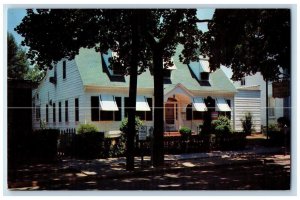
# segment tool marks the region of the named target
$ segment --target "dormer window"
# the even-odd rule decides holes
[[[209,81],[209,72],[202,72],[201,71],[200,76],[201,81]]]
[[[209,81],[210,71],[209,61],[208,59],[203,57],[204,56],[199,56],[199,61],[197,62],[190,62],[189,66],[194,75],[194,76],[199,82],[201,86],[211,86]]]
[[[107,52],[107,54],[103,53],[102,52],[102,57],[106,67],[110,76],[123,76],[125,71],[123,64],[119,63],[114,63],[114,65],[111,64],[111,62],[113,59],[117,59],[119,56],[117,52],[114,52],[109,49]]]
[[[112,75],[118,76],[122,76],[124,73],[124,67],[123,66],[119,64],[115,64],[115,65],[111,67],[112,73]]]
[[[177,68],[175,64],[174,63],[173,58],[171,58],[171,62],[173,63],[171,66],[167,66],[166,69],[165,67],[163,71],[164,79],[171,79],[171,74],[172,70],[176,70]],[[163,65],[165,66],[165,61],[163,61]]]

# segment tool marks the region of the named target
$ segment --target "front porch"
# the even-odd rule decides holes
[[[164,136],[180,136],[179,131],[181,127],[186,127],[191,129],[193,134],[199,134],[200,128],[204,121],[204,112],[210,110],[212,114],[212,120],[217,119],[220,114],[228,116],[231,120],[233,114],[231,109],[233,100],[233,96],[224,95],[216,93],[217,97],[212,97],[211,101],[208,101],[207,97],[213,94],[210,93],[198,95],[193,93],[185,88],[182,84],[178,84],[173,88],[166,93],[164,97]]]

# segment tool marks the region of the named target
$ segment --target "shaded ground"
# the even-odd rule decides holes
[[[286,190],[290,189],[290,166],[289,157],[285,156],[276,156],[266,155],[253,158],[248,158],[248,156],[232,158],[224,160],[220,163],[221,158],[203,159],[196,159],[180,161],[176,164],[181,167],[152,171],[147,169],[125,174],[117,173],[107,177],[91,173],[87,173],[70,168],[61,164],[30,165],[23,169],[18,171],[18,179],[8,185],[16,190],[115,190],[113,189],[122,190]],[[211,165],[199,165],[205,162]]]
[[[290,190],[290,156],[283,154],[281,148],[274,149],[270,148],[261,148],[262,143],[266,140],[260,135],[255,135],[248,138],[248,151],[234,152],[213,152],[204,154],[172,155],[166,155],[165,159],[166,161],[165,166],[157,169],[150,168],[150,160],[146,157],[144,162],[145,166],[141,169],[139,157],[135,161],[135,170],[131,172],[125,171],[125,158],[111,159],[85,160],[65,159],[59,162],[46,164],[34,163],[22,165],[14,170],[10,169],[8,175],[8,188],[12,190]]]

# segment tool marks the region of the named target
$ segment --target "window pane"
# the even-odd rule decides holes
[[[195,111],[193,111],[193,119],[198,120],[203,119],[203,112]]]
[[[136,111],[136,116],[138,116],[141,120],[145,120],[145,111]]]
[[[103,121],[112,121],[113,119],[113,117],[114,111],[100,111],[100,120]]]

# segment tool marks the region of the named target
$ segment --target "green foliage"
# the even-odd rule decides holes
[[[77,128],[77,129],[76,133],[78,134],[89,133],[93,133],[98,132],[98,128],[93,124],[80,124]]]
[[[244,119],[241,119],[242,127],[243,125],[243,130],[245,134],[250,135],[252,131],[253,122],[252,121],[252,114],[249,112],[245,114]]]
[[[231,133],[232,130],[231,129],[230,119],[225,116],[219,116],[217,120],[215,120],[212,122],[215,130],[215,133],[220,134],[227,134]]]
[[[268,78],[268,80],[275,80],[279,78],[281,74],[280,69],[286,69],[290,75],[291,57],[291,9],[216,9],[212,19],[208,24],[209,31],[205,33],[202,38],[205,42],[202,42],[201,51],[209,57],[210,61],[210,69],[214,70],[220,67],[220,65],[230,66],[233,71],[233,79],[238,80],[246,75],[253,74],[260,71],[264,78]]]
[[[11,33],[8,33],[7,44],[7,54],[8,52],[7,58],[7,62],[8,78],[18,79],[22,79],[26,78],[23,76],[27,73],[29,65],[27,61],[27,59],[26,52],[19,46],[17,44],[15,40],[15,39]]]
[[[25,79],[27,80],[31,80],[35,82],[39,82],[45,77],[46,73],[46,71],[42,70],[41,71],[37,65],[36,64],[33,68],[29,68],[27,73],[24,76]]]
[[[40,122],[40,127],[42,130],[46,129],[46,127],[47,123],[45,119],[41,119]]]
[[[23,19],[22,23],[16,27],[16,31],[26,39],[21,44],[29,47],[28,56],[32,63],[36,63],[41,67],[46,68],[57,62],[63,58],[73,59],[78,53],[81,47],[88,48],[95,48],[95,50],[105,53],[110,49],[120,55],[111,59],[111,62],[117,66],[123,66],[124,70],[129,70],[131,66],[132,49],[131,42],[133,38],[132,33],[134,25],[140,26],[140,32],[135,31],[139,40],[138,42],[145,45],[136,45],[139,54],[133,55],[138,61],[141,73],[148,67],[152,68],[153,59],[152,52],[159,47],[162,53],[159,57],[164,58],[166,67],[172,65],[171,56],[174,55],[177,44],[182,43],[185,48],[180,58],[185,63],[199,59],[198,51],[201,34],[196,24],[197,18],[197,9],[146,9],[142,10],[134,9],[38,9],[36,10],[28,9],[27,14]]]
[[[123,156],[125,154],[126,150],[126,138],[125,134],[122,133],[119,138],[115,139],[115,144],[111,144],[109,148],[108,156],[111,157],[116,157]]]
[[[279,131],[280,130],[277,124],[271,123],[270,123],[268,127],[268,130],[271,131]]]
[[[123,119],[120,126],[120,131],[122,131],[124,133],[128,133],[128,119],[127,117]],[[135,118],[135,128],[136,132],[138,131],[139,127],[143,125],[143,121],[141,120],[140,119],[137,115]]]
[[[190,135],[191,133],[191,129],[187,127],[183,127],[185,126],[181,127],[179,131],[181,135]]]

